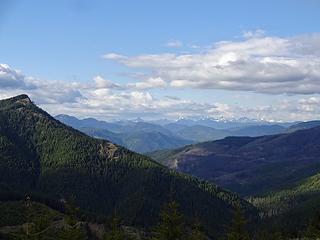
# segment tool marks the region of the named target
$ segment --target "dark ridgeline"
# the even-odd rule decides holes
[[[238,193],[244,196],[262,194],[271,190],[279,190],[291,183],[316,174],[320,171],[320,127],[296,131],[291,133],[257,137],[230,137],[220,140],[191,145],[177,149],[160,151],[148,154],[155,160],[179,171],[199,177],[203,179],[209,180]]]
[[[196,216],[209,234],[215,236],[224,232],[225,228],[230,222],[234,209],[240,206],[250,219],[255,218],[255,208],[234,194],[209,183],[168,169],[146,157],[133,152],[107,141],[92,138],[58,121],[32,103],[26,94],[9,99],[0,101],[0,182],[1,198],[17,197],[25,194],[29,194],[43,202],[51,202],[51,205],[59,205],[59,200],[68,201],[74,198],[75,205],[85,212],[85,217],[110,216],[116,207],[119,218],[123,219],[124,224],[141,227],[149,227],[155,225],[159,219],[159,212],[165,204],[173,200],[179,202],[181,212],[188,220]]]
[[[272,226],[292,237],[301,236],[314,212],[320,209],[320,129],[318,121],[294,125],[288,133],[268,136],[254,137],[228,137],[222,140],[207,142],[188,146],[172,150],[154,152],[150,154],[153,159],[179,171],[205,179],[236,192],[246,198],[258,208],[262,217],[262,225]]]

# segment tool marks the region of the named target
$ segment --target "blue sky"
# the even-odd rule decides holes
[[[319,101],[318,90],[313,87],[318,81],[318,73],[315,69],[318,65],[319,55],[312,53],[312,48],[317,49],[319,45],[320,19],[320,2],[315,0],[300,0],[256,1],[252,0],[226,1],[200,0],[196,1],[168,0],[157,1],[143,0],[130,1],[68,0],[43,1],[37,0],[2,0],[0,14],[0,63],[5,65],[0,83],[3,90],[2,96],[23,92],[27,92],[44,108],[54,114],[61,112],[74,114],[81,117],[94,115],[100,119],[143,117],[163,117],[174,118],[180,115],[197,117],[209,115],[213,117],[225,116],[230,117],[240,117],[244,115],[272,120],[314,119],[318,117],[318,110],[313,106]],[[253,84],[249,84],[247,78],[258,72],[270,73],[275,80],[272,86],[263,86],[267,76],[257,75],[251,79]],[[217,66],[222,62],[228,66],[225,71],[211,72],[210,64]],[[238,62],[246,60],[248,65],[230,67],[229,62]],[[12,78],[28,84],[7,84]],[[281,82],[288,78],[293,79],[286,87]],[[294,75],[296,68],[309,69],[308,73],[298,71]],[[279,63],[283,68],[290,67],[286,72],[280,72]],[[296,46],[308,46],[308,51],[303,51]],[[269,49],[276,45],[276,50],[267,52],[261,48]],[[253,62],[258,64],[255,69],[249,69]],[[257,47],[257,54],[250,49]],[[272,57],[272,71],[270,62],[265,65]],[[280,110],[279,105],[288,107]],[[284,58],[291,61],[284,64]],[[174,68],[165,65],[170,62]],[[304,66],[306,60],[311,63]],[[227,57],[228,61],[221,61]],[[296,64],[292,63],[304,59]],[[189,61],[193,64],[190,68]]]

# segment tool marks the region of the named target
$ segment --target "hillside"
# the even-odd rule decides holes
[[[320,173],[311,176],[299,181],[294,184],[290,187],[285,188],[279,191],[270,193],[265,196],[252,199],[252,203],[262,210],[263,214],[271,216],[287,213],[293,210],[296,211],[299,209],[304,209],[306,215],[312,213],[313,210],[319,207],[320,193]]]
[[[291,132],[295,132],[293,131],[308,129],[320,126],[320,121],[316,120],[315,121],[311,121],[303,122],[296,124],[293,125],[288,128],[286,132],[290,133]]]
[[[212,235],[221,233],[232,217],[234,207],[240,205],[249,216],[254,216],[255,210],[252,206],[235,195],[207,182],[169,170],[148,158],[125,149],[105,140],[91,138],[80,132],[61,123],[33,104],[26,94],[9,99],[0,101],[0,185],[9,191],[18,191],[22,193],[37,193],[53,199],[67,199],[74,198],[76,205],[88,212],[109,215],[113,213],[116,208],[119,215],[127,225],[150,227],[158,221],[160,210],[164,204],[173,199],[180,203],[181,212],[190,218],[197,216],[208,232]]]
[[[260,216],[262,216],[261,224],[273,228],[279,228],[279,226],[289,235],[295,233],[299,235],[303,235],[303,231],[301,229],[305,228],[318,210],[320,206],[320,173],[308,177],[298,181],[290,186],[278,191],[271,192],[263,196],[255,198],[250,198],[250,200],[260,211]]]
[[[282,133],[285,131],[286,131],[286,127],[278,125],[258,125],[254,126],[249,126],[240,128],[230,129],[229,128],[229,132],[228,136],[247,136],[254,137],[266,135],[270,135]]]
[[[152,123],[143,121],[141,118],[134,121],[120,121],[110,122],[102,121],[92,118],[79,119],[75,117],[66,115],[57,115],[55,118],[65,124],[81,131],[91,136],[108,140],[125,147],[136,152],[143,153],[167,149],[172,149],[184,146],[189,144],[207,141],[222,139],[228,136],[255,136],[268,135],[285,132],[286,127],[278,125],[274,125],[265,123],[267,125],[261,125],[250,123],[241,123],[241,127],[224,129],[216,129],[212,127],[206,126],[217,122],[209,119],[205,120],[192,121],[190,120],[181,120],[180,121],[162,125],[152,122]],[[180,122],[187,124],[185,125],[181,124]]]
[[[213,140],[221,139],[227,136],[228,136],[229,132],[225,130],[220,130],[209,127],[198,125],[194,125],[196,126],[189,126],[182,129],[177,132],[176,135],[184,139],[187,139],[196,142],[202,142],[206,141]]]
[[[194,141],[195,142],[203,142],[217,140],[222,139],[229,136],[247,136],[254,137],[258,136],[278,134],[283,132],[287,129],[285,127],[278,125],[261,125],[245,126],[237,128],[223,129],[217,129],[210,127],[198,125],[191,126],[185,127],[177,131],[176,135],[182,138]]]
[[[93,137],[107,140],[122,146],[130,150],[140,153],[152,152],[153,151],[165,149],[171,149],[187,145],[193,143],[193,141],[181,138],[173,134],[167,129],[159,125],[145,122],[120,121],[111,123],[90,118],[79,120],[81,119],[66,115],[57,115],[55,118],[63,123],[79,130],[88,135]]]
[[[109,131],[105,129],[87,128],[79,128],[79,130],[83,132],[92,137],[104,139],[108,140],[125,147],[131,150],[140,153],[144,153],[164,149],[170,149],[179,147],[187,145],[192,143],[192,141],[183,139],[178,137],[164,134],[160,132],[154,131],[145,132],[145,131],[136,132],[120,133],[114,133]]]
[[[197,176],[210,181],[215,182],[223,186],[239,193],[244,196],[264,194],[269,191],[279,190],[307,177],[314,175],[320,171],[320,161],[318,157],[320,153],[320,127],[297,131],[292,133],[259,137],[228,137],[222,140],[197,144],[188,146],[175,150],[155,152],[150,154],[153,159],[179,171]]]

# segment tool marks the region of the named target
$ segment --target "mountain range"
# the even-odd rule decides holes
[[[24,213],[18,213],[15,208],[25,211],[22,201],[26,195],[31,197],[37,207],[37,214],[42,211],[51,216],[53,222],[58,218],[68,218],[62,207],[66,203],[72,202],[81,212],[82,219],[88,224],[113,215],[115,210],[125,225],[148,231],[159,221],[159,213],[165,204],[173,200],[179,203],[179,209],[189,221],[197,219],[204,228],[206,233],[214,239],[219,238],[224,234],[231,222],[235,209],[241,208],[255,232],[262,228],[279,229],[287,236],[301,236],[315,209],[320,207],[320,162],[318,158],[320,151],[320,121],[304,122],[288,126],[270,124],[266,125],[250,125],[241,128],[215,129],[208,126],[176,123],[166,123],[162,125],[137,121],[121,121],[109,123],[91,118],[82,120],[64,115],[54,118],[34,104],[27,95],[20,95],[16,97],[0,101],[0,208],[2,212],[0,224],[0,235],[11,224],[20,224],[26,221]],[[191,144],[184,140],[187,145],[173,149],[156,151],[148,154],[151,158],[131,151],[117,144],[130,145],[122,139],[143,139],[138,133],[147,134],[162,145],[174,146],[175,136],[183,139],[221,133],[224,131],[233,132],[239,135],[259,135],[267,132],[271,134],[257,137],[235,136],[213,141]],[[140,146],[146,150],[153,147],[154,140],[149,143],[140,142]],[[79,130],[66,125],[60,121],[76,126]],[[93,136],[89,137],[83,131]]]
[[[209,235],[216,237],[224,231],[226,225],[230,223],[234,209],[240,207],[250,219],[255,219],[257,210],[250,204],[233,193],[208,182],[169,169],[145,156],[135,153],[108,141],[90,137],[77,130],[63,124],[35,105],[27,95],[20,95],[16,97],[0,101],[0,198],[7,201],[13,196],[23,196],[28,195],[38,199],[47,199],[43,202],[63,202],[73,200],[76,206],[83,210],[88,216],[111,216],[116,209],[118,215],[127,225],[147,228],[152,226],[158,221],[160,209],[168,202],[174,200],[179,202],[181,212],[188,218],[197,218],[205,228]],[[107,123],[100,122],[103,126]]]
[[[148,154],[161,163],[177,170],[197,176],[219,184],[243,195],[255,195],[266,192],[272,188],[279,187],[284,183],[288,184],[288,179],[294,179],[301,175],[311,175],[319,170],[320,164],[318,157],[320,150],[320,127],[316,127],[310,129],[300,130],[290,133],[256,137],[228,137],[222,140],[212,141],[186,146],[178,149],[160,151]],[[266,182],[270,184],[263,184]]]
[[[112,141],[133,151],[141,153],[153,152],[157,150],[172,149],[195,143],[222,139],[229,136],[251,136],[251,137],[276,134],[288,131],[294,131],[295,126],[298,129],[306,123],[285,123],[271,123],[262,121],[246,119],[232,120],[202,119],[198,120],[182,119],[175,121],[163,120],[148,122],[141,119],[137,119],[133,121],[116,121],[112,122],[100,121],[93,118],[79,119],[75,117],[66,115],[58,115],[54,117],[63,123],[79,130],[91,136]]]
[[[287,133],[255,137],[228,137],[222,140],[212,141],[186,146],[178,149],[157,151],[147,154],[158,162],[178,171],[192,175],[215,183],[237,193],[248,200],[260,210],[260,214],[268,220],[267,225],[281,226],[292,233],[306,226],[309,218],[313,215],[315,210],[320,208],[320,183],[319,179],[320,167],[320,127],[317,122],[311,123],[301,123],[288,129]]]

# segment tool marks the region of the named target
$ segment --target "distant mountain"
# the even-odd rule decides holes
[[[0,101],[0,191],[12,191],[24,194],[39,194],[47,198],[55,200],[64,199],[74,199],[76,205],[88,213],[102,215],[112,215],[117,208],[117,214],[127,225],[150,227],[158,221],[160,208],[166,203],[174,199],[180,204],[180,210],[188,219],[196,216],[212,237],[217,237],[230,222],[235,207],[240,206],[250,216],[254,217],[255,209],[245,201],[228,191],[209,183],[168,169],[146,157],[132,152],[108,141],[92,138],[76,130],[61,123],[33,104],[27,95],[21,95],[16,97]]]
[[[85,119],[81,120],[72,116],[64,115],[57,115],[55,118],[62,122],[79,130],[93,137],[108,140],[125,147],[135,152],[142,153],[165,149],[170,149],[179,147],[194,143],[194,141],[188,140],[175,135],[169,130],[159,125],[145,122],[123,121],[118,121],[113,123],[109,123],[104,121],[99,121],[95,119]]]
[[[114,133],[105,129],[94,128],[86,127],[80,127],[78,130],[92,137],[100,139],[104,139],[112,142],[119,145],[124,146],[125,146],[125,144],[122,139],[122,136],[119,134]]]
[[[162,126],[157,124],[142,121],[138,119],[135,121],[118,121],[112,122],[100,121],[93,118],[79,119],[75,117],[67,115],[61,114],[54,117],[63,123],[73,127],[77,129],[84,128],[105,129],[112,132],[117,133],[141,132],[159,132],[168,135],[173,134],[169,130]]]
[[[243,117],[244,118],[234,119],[227,119],[221,118],[217,119],[213,118],[204,118],[195,120],[183,118],[179,119],[171,124],[172,125],[176,124],[180,125],[191,126],[200,125],[223,130],[235,128],[242,128],[252,126],[277,125],[285,127],[288,127],[297,123],[298,122],[270,122],[262,120],[252,119],[247,118]]]
[[[233,129],[229,129],[229,132],[228,136],[248,136],[253,137],[266,135],[270,135],[282,133],[287,129],[286,127],[278,125],[253,125],[255,126],[250,126],[239,128]]]
[[[257,125],[238,128],[224,129],[217,129],[210,127],[200,125],[191,126],[185,127],[177,131],[176,135],[182,138],[194,141],[195,142],[201,142],[217,140],[222,139],[229,136],[249,136],[254,137],[258,136],[278,134],[283,132],[287,129],[285,127],[278,125]]]
[[[54,117],[56,119],[65,124],[69,126],[71,126],[77,129],[82,128],[88,128],[105,129],[110,131],[114,131],[120,128],[122,126],[114,123],[110,123],[105,121],[100,121],[96,119],[92,118],[79,119],[73,116],[65,115],[66,114],[61,114]]]
[[[104,139],[108,140],[125,147],[131,150],[139,153],[143,153],[150,152],[163,149],[170,149],[179,147],[187,145],[193,143],[193,141],[187,140],[174,136],[169,136],[157,131],[144,132],[144,131],[137,132],[119,133],[114,133],[104,129],[88,128],[79,128],[79,130],[93,137]]]
[[[112,131],[116,133],[128,133],[147,132],[158,132],[168,136],[172,135],[171,131],[170,131],[162,126],[160,125],[144,122],[138,122],[127,121],[123,122],[116,122],[114,123],[122,126],[116,129],[110,131]]]
[[[193,125],[195,126],[190,126],[182,128],[183,129],[176,131],[176,135],[182,138],[190,140],[196,142],[203,142],[213,140],[222,139],[226,137],[230,134],[228,131],[216,129],[210,127],[199,125]]]
[[[185,125],[177,123],[168,123],[170,124],[166,124],[162,126],[164,127],[170,131],[174,134],[175,134],[179,131],[187,127],[190,127],[187,125]]]
[[[179,171],[193,175],[210,181],[215,182],[244,196],[264,194],[269,191],[274,191],[280,189],[306,177],[313,175],[320,171],[320,162],[319,158],[320,150],[320,127],[310,129],[297,131],[289,134],[285,134],[257,137],[228,137],[222,140],[202,143],[183,147],[179,149],[164,151],[160,151],[149,154],[153,159]]]
[[[187,145],[193,143],[193,141],[183,139],[178,137],[166,135],[160,132],[132,132],[134,133],[124,134],[120,134],[123,144],[123,146],[127,147],[129,149],[140,153],[144,153],[163,149],[170,149],[179,147]]]
[[[286,128],[279,125],[243,125],[244,123],[248,124],[249,120],[242,120],[241,123],[244,127],[225,129],[217,129],[203,125],[192,125],[196,123],[211,123],[217,124],[216,120],[206,119],[194,121],[194,120],[181,119],[174,123],[165,124],[163,126],[153,123],[146,122],[141,119],[137,119],[136,121],[117,121],[111,123],[90,118],[81,120],[72,116],[64,115],[57,115],[56,119],[85,133],[91,136],[112,141],[129,149],[137,152],[142,153],[166,149],[171,149],[197,142],[201,142],[222,139],[228,136],[256,136],[276,134],[284,132]],[[239,126],[238,123],[231,126]],[[190,125],[183,125],[183,123],[188,124]]]
[[[288,133],[293,132],[298,130],[309,129],[315,127],[320,126],[320,121],[314,120],[316,121],[311,121],[303,122],[290,126],[287,130]]]

